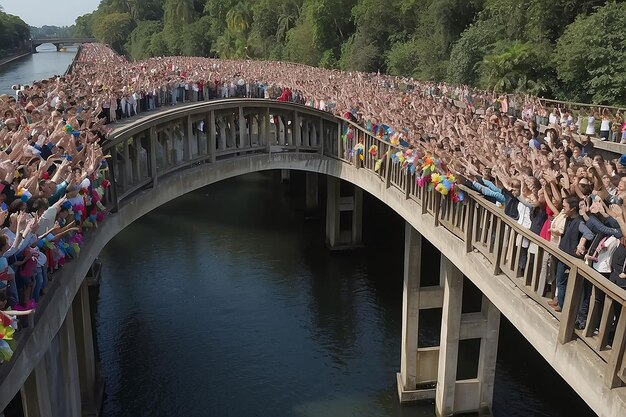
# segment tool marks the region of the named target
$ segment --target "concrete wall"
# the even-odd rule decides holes
[[[157,188],[143,191],[122,206],[118,213],[111,215],[99,228],[95,239],[88,239],[81,252],[80,258],[66,266],[62,275],[57,279],[38,312],[38,322],[34,329],[26,330],[14,360],[0,368],[0,409],[4,408],[24,383],[34,367],[45,353],[60,328],[76,294],[92,262],[109,240],[138,218],[167,202],[196,189],[229,178],[253,172],[274,169],[291,169],[321,173],[346,180],[370,193],[392,208],[438,249],[471,280],[520,331],[540,353],[600,416],[626,416],[626,388],[608,389],[603,382],[603,370],[607,365],[578,340],[563,345],[558,343],[558,322],[545,309],[529,298],[504,275],[494,276],[491,267],[478,252],[466,254],[464,243],[445,229],[435,227],[433,216],[423,215],[417,205],[398,189],[390,188],[377,176],[336,160],[314,154],[275,153],[236,158],[199,166],[160,178]]]

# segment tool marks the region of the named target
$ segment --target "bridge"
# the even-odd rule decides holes
[[[31,39],[31,50],[34,54],[37,52],[36,48],[41,45],[46,44],[53,44],[58,52],[63,46],[76,45],[80,45],[84,43],[92,43],[96,42],[96,38],[81,37],[83,38],[78,37],[76,38],[37,38]]]
[[[35,315],[33,325],[21,332],[14,358],[0,367],[0,411],[17,395],[21,395],[26,417],[98,415],[102,387],[95,359],[87,276],[103,246],[118,233],[144,214],[190,191],[233,177],[263,170],[298,170],[307,172],[307,200],[316,201],[319,175],[327,177],[326,233],[328,246],[333,249],[349,248],[361,244],[362,190],[381,200],[406,220],[401,356],[397,375],[389,375],[396,380],[400,402],[434,400],[438,416],[489,409],[492,403],[500,314],[504,315],[599,416],[626,416],[626,293],[579,260],[565,254],[503,215],[502,211],[469,189],[463,204],[416,184],[415,175],[388,156],[397,149],[350,122],[311,108],[269,100],[239,99],[196,103],[141,117],[115,129],[105,147],[111,155],[107,174],[111,183],[104,202],[113,212],[85,242],[79,258],[68,264],[55,280]],[[553,312],[544,296],[545,280],[540,273],[542,259],[549,254],[566,264],[570,270],[564,312]],[[419,315],[425,309],[442,308],[440,345],[427,347],[418,345]],[[476,377],[457,381],[457,360],[461,340],[480,339]],[[573,325],[585,284],[607,295],[603,308],[598,308],[592,296],[588,323],[598,321],[601,325],[578,330]],[[435,285],[427,285],[434,278],[421,275],[422,242],[427,239],[442,253]],[[536,245],[538,250],[523,274],[517,269],[520,253],[514,242],[523,237]],[[463,294],[466,279],[480,290],[479,310],[464,313]],[[362,160],[349,152],[358,141],[367,149],[376,144],[376,152],[365,152]],[[614,312],[622,312],[612,343],[608,343]],[[355,143],[344,142],[341,133],[347,127],[353,130]],[[353,212],[349,225],[341,225],[341,212]],[[379,158],[386,158],[379,170],[375,169]]]

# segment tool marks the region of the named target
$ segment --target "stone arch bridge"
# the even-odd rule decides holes
[[[17,395],[21,396],[27,417],[98,415],[102,389],[94,358],[93,334],[86,277],[100,251],[112,237],[138,218],[165,203],[195,189],[232,177],[262,170],[299,170],[307,172],[307,196],[316,201],[318,174],[327,176],[326,234],[331,249],[359,245],[363,189],[384,202],[406,220],[402,347],[398,374],[389,376],[397,381],[400,402],[434,399],[438,416],[489,409],[492,402],[500,314],[504,314],[554,368],[600,416],[626,416],[626,319],[619,320],[611,346],[608,341],[614,314],[619,310],[626,318],[626,292],[609,282],[578,260],[565,255],[505,217],[502,211],[469,189],[464,204],[453,203],[449,198],[417,186],[414,174],[384,156],[391,146],[350,122],[311,108],[269,100],[235,99],[197,103],[148,114],[116,128],[104,148],[111,155],[108,174],[113,185],[107,190],[106,203],[114,212],[86,240],[79,258],[65,267],[42,302],[29,327],[19,334],[18,346],[11,361],[0,366],[0,411]],[[543,290],[546,284],[539,272],[542,258],[550,254],[571,267],[565,310],[558,314],[547,306]],[[599,328],[576,330],[573,326],[584,284],[608,295],[603,308],[591,304],[589,322],[598,321]],[[440,346],[418,346],[418,318],[421,310],[442,308]],[[468,339],[480,339],[476,378],[456,380],[459,341]],[[438,285],[421,286],[422,240],[427,239],[442,253]],[[461,313],[464,276],[482,292],[480,311]],[[539,247],[524,275],[517,270],[520,254],[514,243],[521,236]],[[366,152],[362,161],[352,156],[353,143],[344,143],[341,133],[347,126],[355,131],[354,140],[364,143]],[[339,225],[342,211],[352,211],[351,225]],[[381,170],[375,172],[376,159],[385,157]],[[377,145],[377,156],[367,152],[371,145]]]
[[[37,47],[44,44],[53,44],[56,48],[58,52],[61,48],[65,46],[80,45],[84,43],[91,43],[96,42],[96,38],[90,38],[85,37],[81,38],[35,38],[31,39],[31,52],[37,53]]]

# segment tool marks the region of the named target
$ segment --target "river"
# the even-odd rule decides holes
[[[324,245],[324,219],[305,220],[302,176],[292,175],[293,186],[281,185],[279,172],[245,176],[219,183],[182,197],[148,214],[115,237],[100,255],[104,265],[97,314],[98,341],[106,382],[105,417],[168,416],[434,416],[434,405],[399,406],[395,375],[400,366],[403,247],[403,219],[369,195],[365,197],[364,228],[365,249],[354,252],[331,254]],[[594,414],[509,323],[503,318],[496,376],[494,410],[495,416],[585,416]],[[424,315],[426,322],[419,338],[432,341],[438,317]]]
[[[77,52],[77,48],[68,48],[68,50],[63,52],[56,52],[54,45],[43,45],[38,48],[38,53],[32,54],[11,62],[0,67],[0,94],[4,94],[15,95],[12,85],[28,85],[40,80],[48,78],[55,75],[60,75],[64,74]]]

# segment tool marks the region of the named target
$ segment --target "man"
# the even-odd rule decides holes
[[[581,155],[584,156],[592,156],[591,154],[593,153],[594,145],[592,141],[591,140],[589,135],[583,135],[585,136],[581,136],[581,146],[582,144]]]
[[[586,252],[586,241],[593,241],[594,235],[585,224],[579,213],[579,207],[580,199],[575,196],[569,196],[563,202],[563,211],[567,218],[562,236],[558,247],[564,252],[572,256],[581,258]],[[562,262],[557,260],[556,269],[557,301],[549,301],[548,303],[558,312],[562,311],[564,303],[566,289],[569,272],[568,266]]]

